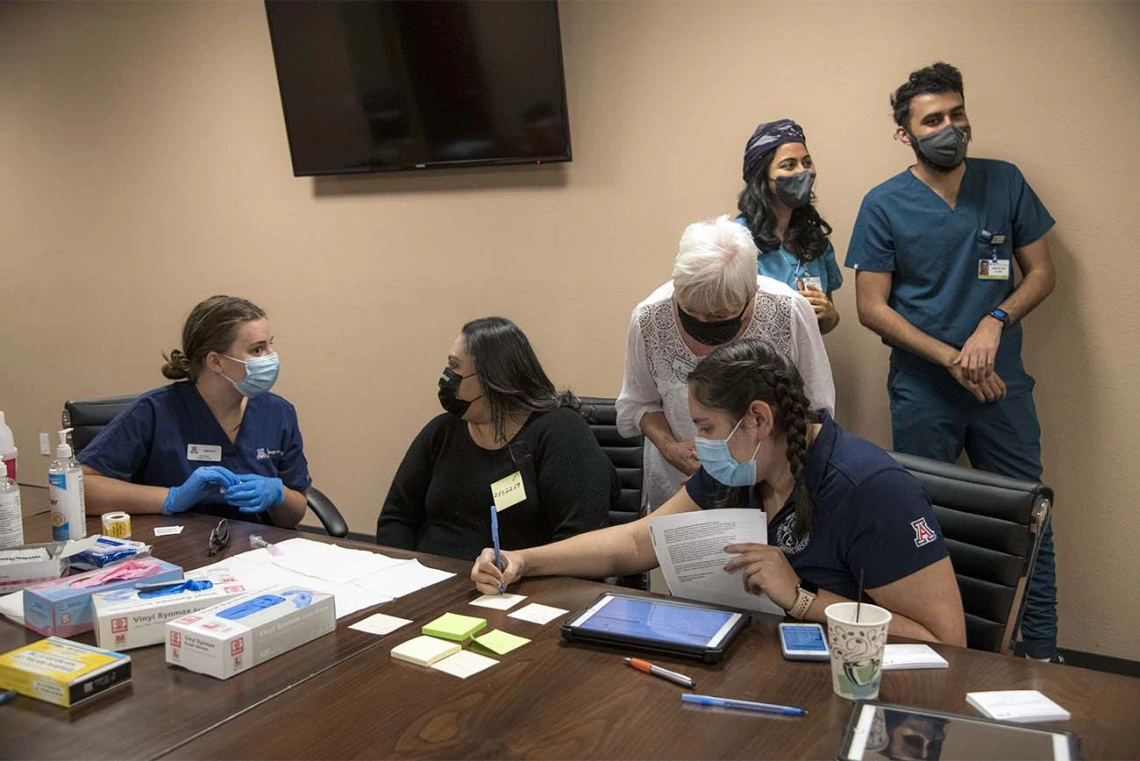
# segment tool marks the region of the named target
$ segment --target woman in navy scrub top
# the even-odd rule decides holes
[[[193,510],[223,517],[265,522],[284,527],[295,527],[306,511],[305,492],[311,484],[295,409],[287,400],[269,392],[278,375],[279,364],[268,319],[261,308],[242,298],[215,295],[197,305],[186,320],[182,336],[182,349],[172,351],[161,372],[174,383],[145,393],[103,430],[78,456],[84,470],[87,511],[94,514],[120,510],[135,514],[173,514]]]
[[[730,558],[723,568],[753,594],[763,594],[795,618],[823,623],[828,605],[857,598],[862,575],[866,596],[893,613],[889,631],[895,635],[962,646],[966,644],[964,611],[945,541],[922,485],[882,449],[840,428],[826,411],[813,421],[797,368],[766,341],[746,339],[718,347],[698,363],[689,376],[689,406],[697,432],[696,449],[702,468],[653,516],[726,508],[753,508],[766,512],[769,544],[733,544],[722,548]],[[502,570],[496,565],[494,550],[483,550],[470,574],[478,589],[488,595],[526,575],[566,575],[593,578],[640,573],[658,565],[648,528],[651,515],[636,521],[573,537],[557,543],[515,551],[502,551]]]

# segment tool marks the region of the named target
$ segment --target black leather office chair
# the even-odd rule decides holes
[[[643,462],[643,437],[627,438],[620,435],[616,427],[616,417],[615,398],[580,397],[582,412],[599,444],[617,470],[621,489],[620,504],[616,510],[612,505],[609,514],[609,524],[614,525],[628,523],[642,516]],[[629,576],[607,579],[606,581],[637,589],[648,589],[648,574],[637,574]]]
[[[1025,481],[900,453],[891,454],[925,486],[944,535],[957,578],[965,610],[968,647],[1002,653],[1010,652],[1024,611],[1028,580],[1032,574],[1042,533],[1050,518],[1053,498],[1053,490],[1041,483]]]
[[[83,401],[66,401],[62,415],[63,428],[73,428],[71,436],[73,451],[77,454],[92,441],[102,428],[110,423],[137,398],[133,395]],[[305,493],[309,510],[313,511],[328,534],[341,539],[348,534],[348,525],[332,501],[316,487],[311,487]]]

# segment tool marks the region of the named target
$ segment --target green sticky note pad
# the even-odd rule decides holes
[[[451,613],[447,613],[422,627],[423,634],[454,641],[461,642],[468,640],[475,634],[485,628],[487,624],[485,619]]]
[[[500,630],[494,630],[474,639],[477,644],[499,655],[504,655],[532,641]]]

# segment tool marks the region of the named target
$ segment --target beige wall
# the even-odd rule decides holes
[[[1056,294],[1027,321],[1027,364],[1038,379],[1047,481],[1055,487],[1062,645],[1140,659],[1135,453],[1140,442],[1137,400],[1139,309],[1132,285],[1140,156],[1137,148],[1140,6],[1135,3],[730,3],[702,2],[563,2],[562,22],[575,162],[561,166],[315,180],[292,178],[263,7],[258,3],[0,3],[0,402],[20,440],[23,480],[42,484],[48,461],[37,454],[36,432],[55,430],[62,400],[139,391],[161,384],[159,351],[173,347],[188,308],[212,292],[241,293],[269,309],[284,363],[279,391],[298,406],[314,477],[358,531],[371,531],[385,490],[408,441],[437,409],[434,383],[451,338],[468,318],[498,312],[526,328],[554,379],[585,394],[616,395],[620,382],[626,322],[634,304],[668,276],[677,240],[686,222],[733,210],[742,146],[756,122],[791,115],[804,125],[821,172],[817,190],[841,257],[863,192],[907,164],[909,151],[893,141],[886,94],[913,68],[944,57],[964,69],[977,154],[1017,162],[1059,221],[1052,243],[1060,278]],[[886,352],[855,320],[851,283],[837,297],[845,322],[826,339],[836,374],[840,421],[884,445],[890,444],[884,385]]]

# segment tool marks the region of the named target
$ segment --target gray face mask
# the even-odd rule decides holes
[[[816,175],[809,171],[803,171],[792,175],[780,176],[775,177],[776,193],[777,197],[787,206],[792,209],[800,208],[810,203],[812,189]]]
[[[967,146],[971,136],[971,130],[969,126],[959,128],[951,124],[937,132],[917,140],[917,151],[930,163],[936,167],[947,170],[956,169],[966,158]]]

